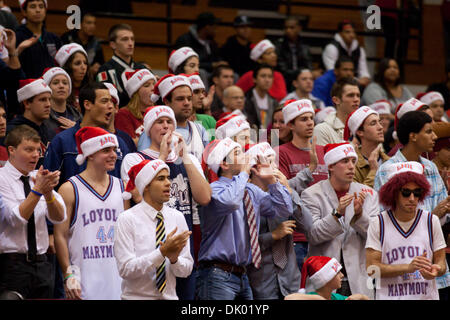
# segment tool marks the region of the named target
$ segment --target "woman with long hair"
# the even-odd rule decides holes
[[[414,97],[410,90],[402,83],[402,77],[397,61],[391,58],[384,58],[379,63],[377,72],[372,83],[368,85],[364,92],[361,100],[363,105],[370,105],[380,100],[388,100],[392,105],[391,113],[395,115],[395,110],[398,105],[413,97]]]

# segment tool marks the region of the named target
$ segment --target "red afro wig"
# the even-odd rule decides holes
[[[383,185],[379,191],[379,200],[381,204],[393,210],[397,209],[396,208],[396,200],[399,192],[401,188],[405,185],[410,182],[414,182],[424,191],[419,199],[419,202],[422,202],[426,196],[430,193],[431,186],[424,175],[413,172],[404,172],[396,175],[389,179],[388,182]]]

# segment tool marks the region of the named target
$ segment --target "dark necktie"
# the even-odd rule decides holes
[[[36,256],[37,252],[36,237],[34,212],[33,212],[28,221],[27,228],[27,236],[28,250],[28,254],[29,258],[33,259]],[[25,198],[27,197],[31,190],[31,188],[29,182],[29,176],[21,176],[21,178],[20,178],[24,185]]]
[[[156,218],[157,218],[156,237],[156,248],[160,248],[160,243],[165,241],[166,239],[164,222],[164,218],[161,212],[158,212]],[[158,291],[162,293],[164,290],[166,286],[165,265],[165,259],[161,265],[157,267],[156,276],[156,285],[158,289]]]

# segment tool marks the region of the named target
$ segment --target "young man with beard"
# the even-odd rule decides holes
[[[343,267],[342,272],[345,277],[342,282],[342,287],[336,292],[349,297],[353,293],[361,293],[371,297],[371,293],[366,286],[367,278],[365,267],[365,253],[364,248],[370,217],[376,216],[379,212],[378,195],[372,188],[353,181],[357,156],[353,146],[347,142],[336,144],[329,144],[325,146],[324,162],[328,166],[329,174],[329,179],[320,181],[303,191],[301,195],[302,205],[308,208],[312,216],[312,226],[307,235],[309,246],[308,256],[320,255],[335,258]]]
[[[425,210],[421,210],[418,205],[425,199],[430,190],[430,185],[424,173],[427,169],[420,163],[415,161],[407,162],[392,162],[385,165],[387,181],[379,191],[380,201],[387,209],[371,220],[368,230],[366,248],[366,263],[370,276],[375,267],[378,271],[376,295],[376,300],[439,300],[436,278],[443,275],[446,271],[445,254],[446,245],[438,217]]]
[[[183,136],[175,131],[177,123],[174,112],[169,106],[155,106],[148,109],[144,118],[144,134],[149,136],[151,141],[150,147],[136,153],[130,153],[125,158],[122,167],[122,179],[126,184],[130,179],[128,172],[131,167],[139,163],[143,160],[151,160],[160,159],[164,161],[170,169],[170,178],[172,182],[170,192],[171,196],[168,205],[183,213],[189,230],[193,232],[193,237],[190,238],[190,248],[192,257],[195,257],[195,251],[194,242],[197,238],[200,239],[200,221],[196,209],[196,205],[204,206],[208,204],[211,198],[211,189],[203,174],[200,164],[196,157],[187,151]],[[195,291],[195,276],[192,275],[185,279],[179,279],[177,285],[177,295],[182,300],[193,300]],[[143,197],[135,191],[131,192],[134,202],[141,202]]]
[[[360,101],[360,91],[356,80],[348,78],[338,80],[333,86],[331,93],[332,99],[336,109],[336,112],[328,115],[323,122],[317,125],[314,129],[314,136],[317,136],[317,145],[324,145],[334,143],[339,143],[343,141],[343,135],[346,121],[349,115],[359,107]]]
[[[351,135],[356,138],[357,144],[355,148],[358,158],[355,171],[354,181],[373,187],[373,183],[378,166],[390,158],[381,150],[381,145],[384,141],[383,127],[380,121],[380,118],[377,112],[366,106],[364,106],[359,108],[349,115],[344,132],[344,140],[349,141]]]
[[[176,292],[176,277],[183,278],[190,275],[193,267],[193,259],[190,253],[190,245],[189,238],[192,233],[188,229],[184,216],[180,211],[170,207],[166,204],[170,199],[171,193],[170,167],[163,161],[159,160],[144,160],[132,167],[128,172],[130,179],[126,186],[127,193],[135,188],[143,200],[138,204],[120,215],[117,222],[117,229],[114,244],[114,251],[120,275],[123,279],[121,299],[128,299],[175,300],[179,298]]]
[[[87,162],[86,169],[78,175],[72,177],[60,187],[58,191],[63,198],[66,206],[68,219],[63,223],[54,227],[56,253],[64,278],[64,286],[67,299],[100,300],[120,300],[121,288],[121,282],[113,252],[113,247],[115,224],[118,217],[124,210],[125,205],[121,195],[124,189],[121,179],[108,175],[108,171],[114,170],[117,155],[115,150],[118,146],[117,137],[104,129],[86,126],[77,131],[75,136],[78,150],[77,163]],[[78,266],[79,274],[75,270],[71,270],[71,266]]]

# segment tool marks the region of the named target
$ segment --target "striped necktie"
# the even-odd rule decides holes
[[[160,243],[165,241],[166,237],[165,233],[164,220],[163,216],[161,212],[158,212],[156,218],[157,218],[156,235],[156,249],[160,248]],[[162,293],[166,286],[165,265],[165,259],[160,266],[158,266],[156,273],[156,285],[158,289],[158,291]]]
[[[248,226],[249,226],[250,241],[252,256],[252,262],[257,269],[260,267],[261,261],[261,255],[260,248],[258,240],[258,232],[256,224],[256,218],[253,205],[248,192],[246,188],[244,195],[244,205],[246,210]]]

